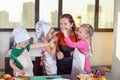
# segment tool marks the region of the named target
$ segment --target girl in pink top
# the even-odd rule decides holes
[[[79,27],[78,32],[78,40],[79,38],[78,42],[72,42],[67,34],[67,29],[65,28],[61,31],[64,33],[65,39],[64,39],[69,46],[70,47],[77,48],[79,52],[85,55],[85,60],[84,71],[88,73],[90,72],[90,63],[89,56],[90,56],[88,52],[91,51],[88,49],[92,46],[90,45],[91,43],[91,39],[93,35],[94,30],[92,26],[89,24],[83,24]],[[82,62],[80,61],[76,63]]]

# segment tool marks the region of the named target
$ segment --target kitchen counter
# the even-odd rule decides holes
[[[27,78],[29,77],[24,78],[24,80],[50,80],[58,78],[59,79],[64,78],[62,80],[66,79],[71,80],[78,80],[75,74],[75,76],[73,75],[55,75],[53,76],[35,76],[31,77]],[[105,76],[106,80],[116,80],[112,78],[111,73],[107,73]]]

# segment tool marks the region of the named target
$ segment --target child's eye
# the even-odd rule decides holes
[[[67,25],[67,23],[63,24],[66,25]]]

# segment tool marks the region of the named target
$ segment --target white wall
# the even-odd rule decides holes
[[[113,40],[113,33],[109,32],[103,33],[105,32],[96,32],[93,37],[93,58],[91,58],[91,64],[94,65],[100,64],[101,65],[111,65],[112,59],[112,54]],[[11,36],[11,32],[0,32],[0,68],[4,68],[4,58],[9,48],[9,37]],[[37,55],[41,52],[39,50],[30,51],[33,53],[39,53],[35,55]],[[35,37],[35,33],[34,32],[30,32],[30,36],[33,37]],[[36,40],[35,41],[36,43]]]
[[[113,46],[113,33],[111,32],[105,32],[107,33],[103,32],[96,32],[93,37],[92,43],[93,45],[93,57],[91,59],[91,64],[94,65],[111,65],[112,61],[112,54],[113,48],[112,50]]]
[[[115,80],[120,80],[120,70],[119,72],[120,66],[120,0],[115,0],[115,12],[114,25],[115,26],[114,29],[114,47],[112,57],[113,61],[112,59],[112,76],[114,79]]]

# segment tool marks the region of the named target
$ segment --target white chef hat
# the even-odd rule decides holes
[[[27,40],[31,38],[30,37],[26,29],[22,27],[19,26],[19,27],[14,28],[13,33],[12,31],[13,38],[14,36],[15,43],[19,43]]]
[[[36,23],[36,28],[35,26],[37,38],[45,38],[46,37],[48,33],[51,28],[51,26],[44,21],[43,20],[39,21]]]

